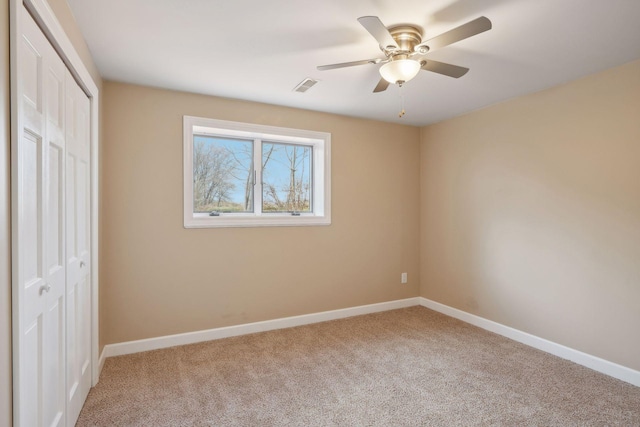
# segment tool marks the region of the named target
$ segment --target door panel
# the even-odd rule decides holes
[[[22,425],[29,426],[38,426],[42,425],[42,420],[41,411],[37,409],[42,406],[42,395],[38,391],[39,385],[42,384],[42,370],[31,370],[24,373],[20,380],[22,395],[32,397],[28,402],[21,398],[20,417],[20,421]],[[37,316],[31,324],[25,326],[25,331],[22,338],[24,353],[21,363],[30,366],[41,366],[42,362],[42,316]]]
[[[56,298],[49,298],[50,304],[44,317],[47,321],[43,324],[44,340],[44,347],[47,353],[43,361],[43,379],[42,383],[45,388],[43,391],[43,399],[44,425],[49,426],[58,426],[64,425],[65,404],[64,393],[64,388],[60,389],[61,385],[64,386],[64,349],[63,334],[59,333],[64,324],[64,313],[63,294]]]
[[[89,131],[89,100],[76,84],[67,84],[66,144],[67,196],[66,216],[67,220],[67,303],[67,376],[68,416],[70,422],[75,422],[91,386],[90,353],[91,346],[90,313],[91,303],[89,283],[90,262],[90,221],[89,198],[90,194],[89,155],[90,138]]]
[[[17,293],[17,340],[14,344],[15,353],[18,410],[15,416],[20,426],[56,426],[66,424],[64,362],[66,357],[65,338],[65,286],[66,278],[65,253],[65,177],[64,170],[65,154],[64,92],[66,84],[66,68],[28,13],[22,8],[19,24],[21,36],[18,52],[18,111],[19,137],[16,149],[17,180],[14,199],[18,207],[18,214],[14,221],[18,237],[13,251],[17,259],[15,280]]]
[[[40,137],[31,132],[24,132],[22,140],[22,161],[23,165],[21,176],[22,185],[26,191],[22,191],[23,201],[22,230],[21,243],[25,252],[31,255],[23,258],[22,270],[24,282],[27,286],[37,285],[42,278],[41,259],[42,237],[40,215],[42,209],[41,198],[42,190],[41,186],[42,180],[41,173],[42,155],[42,146]]]
[[[16,425],[33,426],[74,426],[91,385],[91,301],[90,274],[91,270],[90,169],[90,102],[27,11],[23,6],[18,13],[17,74],[17,140],[13,146],[15,175],[13,186],[13,202],[17,212],[12,219],[17,238],[13,239],[14,341],[14,384],[16,408],[14,418]]]
[[[22,81],[22,86],[21,86],[24,104],[38,112],[42,112],[42,87],[39,83],[40,77],[42,73],[42,57],[39,49],[32,44],[29,37],[25,35],[22,40],[22,48],[20,52],[20,69]]]
[[[49,154],[49,173],[47,183],[49,188],[48,195],[49,211],[46,219],[48,232],[48,242],[47,261],[50,274],[62,266],[63,252],[62,242],[63,226],[62,220],[64,214],[61,210],[63,206],[63,194],[61,190],[63,163],[62,148],[50,145]]]
[[[64,82],[65,76],[64,72],[66,68],[62,69],[62,70],[57,67],[48,69],[47,80],[45,83],[45,87],[47,98],[47,103],[46,118],[57,130],[64,131]],[[63,140],[64,140],[65,135],[62,133],[54,136]],[[63,75],[58,75],[58,72],[63,72]]]

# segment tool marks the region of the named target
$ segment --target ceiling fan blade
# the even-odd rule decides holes
[[[347,67],[360,65],[371,64],[376,64],[382,61],[382,59],[376,58],[371,59],[355,61],[325,65],[321,66],[317,66],[317,69],[321,71],[334,69]]]
[[[381,79],[373,91],[375,93],[381,92],[386,90],[388,87],[390,83],[386,80],[383,78],[381,78]]]
[[[462,77],[464,75],[470,70],[467,68],[445,63],[429,60],[424,60],[424,63],[421,68],[425,70],[451,77],[456,78]]]
[[[375,16],[364,16],[357,19],[363,27],[377,40],[381,47],[388,50],[394,49],[398,49],[398,45],[382,22],[381,22],[379,18]]]
[[[478,34],[488,30],[492,28],[492,22],[487,18],[483,16],[478,18],[426,41],[421,43],[415,47],[415,51],[419,51],[421,47],[428,46],[429,51],[449,45]]]

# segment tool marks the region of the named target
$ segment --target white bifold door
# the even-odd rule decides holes
[[[89,147],[89,101],[44,35],[24,8],[19,12],[17,56],[17,111],[18,135],[12,148],[13,199],[13,228],[14,396],[14,424],[22,426],[57,426],[74,425],[90,387],[91,360],[90,356],[91,334],[90,274]]]
[[[91,386],[91,326],[90,249],[90,157],[89,100],[67,71],[68,78],[66,104],[66,224],[66,265],[67,269],[66,288],[66,338],[67,384],[66,382],[68,418],[75,423]]]

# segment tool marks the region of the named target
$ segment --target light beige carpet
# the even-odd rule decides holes
[[[78,426],[451,426],[457,425],[640,426],[640,388],[531,348],[421,307],[411,308],[143,353],[111,358],[107,360],[98,385],[91,391],[78,421]]]

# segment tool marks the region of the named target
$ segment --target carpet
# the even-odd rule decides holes
[[[107,359],[98,385],[91,390],[76,426],[461,426],[482,425],[527,426],[640,426],[640,388],[422,307],[408,308],[297,327],[111,358]]]

